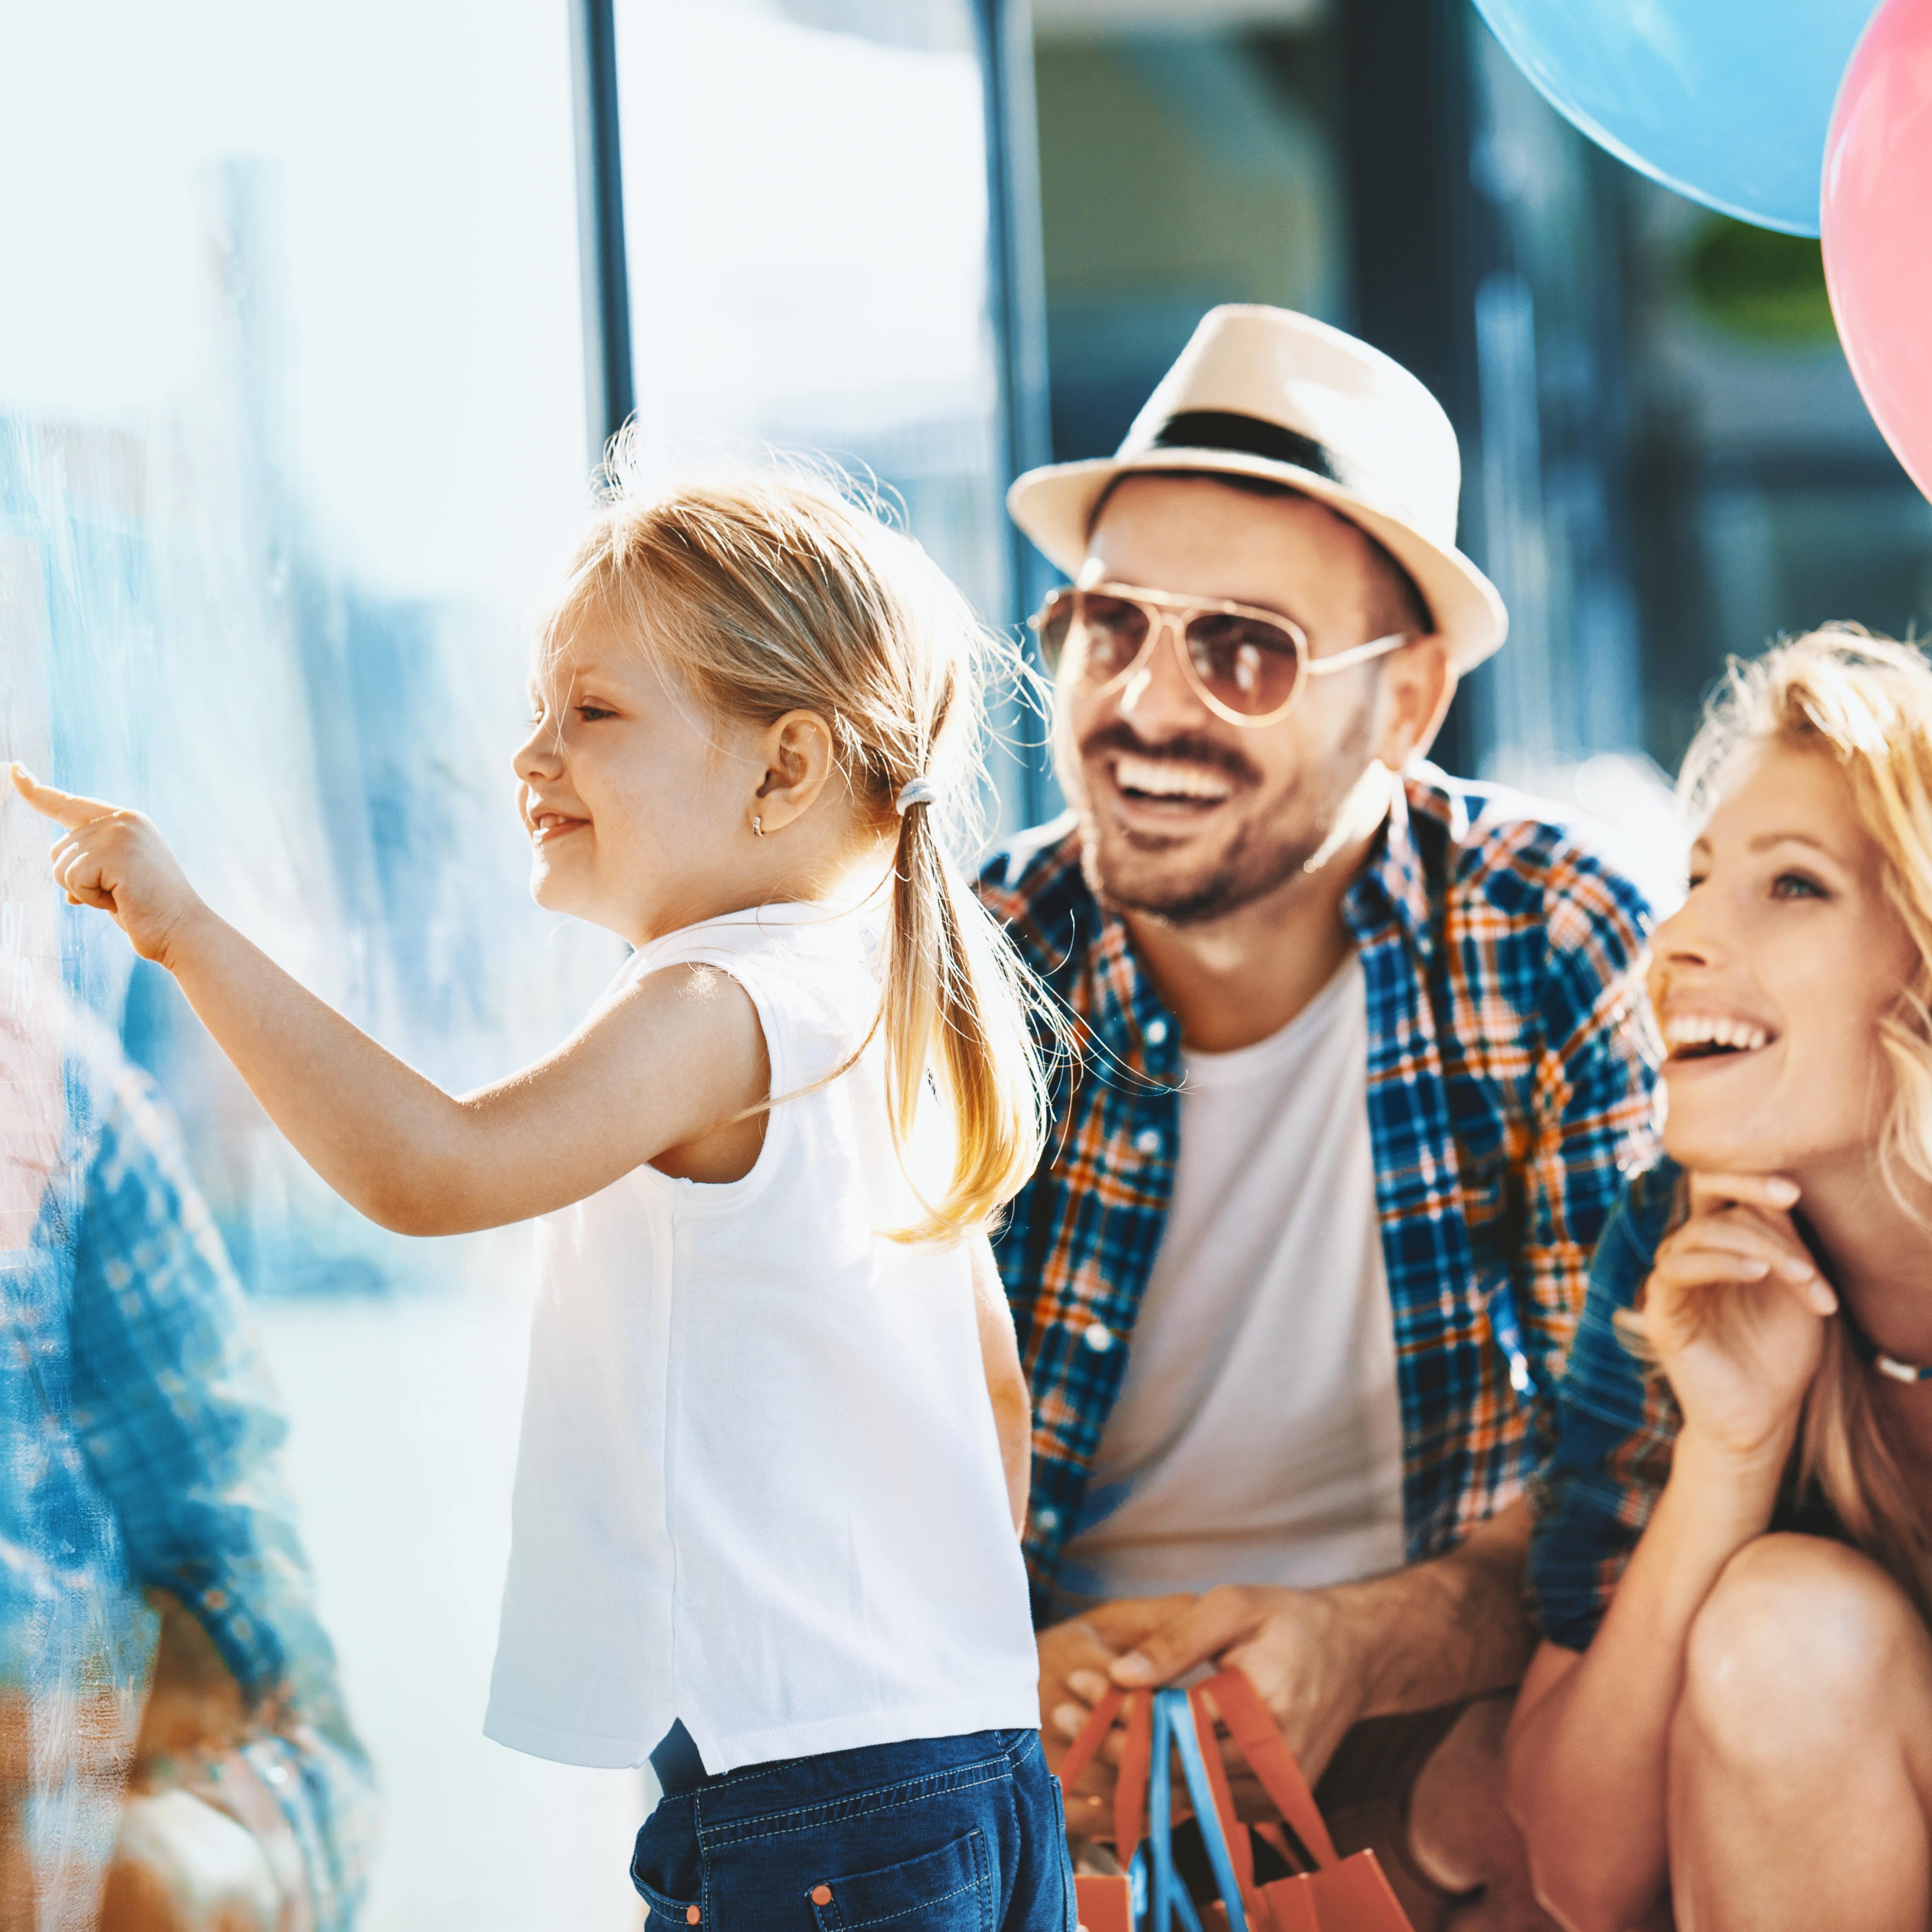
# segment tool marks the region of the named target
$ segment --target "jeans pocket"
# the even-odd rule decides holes
[[[998,1903],[990,1858],[983,1834],[977,1828],[934,1852],[873,1870],[830,1878],[814,1886],[808,1894],[821,1932],[994,1932]]]
[[[646,1920],[646,1932],[668,1932],[670,1928],[685,1928],[700,1921],[692,1916],[700,1910],[694,1900],[673,1900],[658,1892],[632,1874],[634,1886],[647,1906]]]
[[[638,1834],[629,1872],[634,1888],[650,1908],[648,1922],[651,1932],[672,1925],[686,1927],[698,1922],[690,1916],[698,1908],[703,1882],[701,1860],[688,1801],[666,1800],[662,1801]]]

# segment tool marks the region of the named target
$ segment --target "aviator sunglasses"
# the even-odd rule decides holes
[[[1408,633],[1395,633],[1324,657],[1314,657],[1300,626],[1278,613],[1230,601],[1180,597],[1112,583],[1056,590],[1030,622],[1050,670],[1068,660],[1072,683],[1084,695],[1100,695],[1114,688],[1149,661],[1162,630],[1170,632],[1184,674],[1197,695],[1214,714],[1239,727],[1273,724],[1290,709],[1307,677],[1331,674],[1394,650],[1408,641]]]

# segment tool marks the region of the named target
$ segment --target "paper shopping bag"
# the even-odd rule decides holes
[[[1244,1673],[1228,1669],[1190,1694],[1197,1735],[1246,1909],[1249,1932],[1412,1932],[1412,1927],[1372,1850],[1340,1857],[1309,1785],[1281,1730]],[[1208,1697],[1281,1818],[1306,1854],[1310,1869],[1256,1887],[1250,1836],[1234,1817],[1232,1795],[1205,1704]],[[1216,1919],[1204,1912],[1204,1932],[1220,1932]]]
[[[1063,1784],[1072,1790],[1124,1707],[1129,1730],[1114,1804],[1116,1852],[1130,1875],[1077,1879],[1078,1916],[1087,1932],[1192,1932],[1196,1912],[1172,1869],[1170,1755],[1177,1754],[1222,1899],[1199,1914],[1200,1932],[1413,1932],[1372,1852],[1340,1857],[1308,1784],[1282,1735],[1244,1675],[1228,1670],[1190,1693],[1174,1689],[1130,1696],[1114,1690],[1097,1706],[1060,1768]],[[1256,1882],[1249,1830],[1234,1817],[1232,1798],[1206,1700],[1209,1698],[1302,1852],[1308,1870],[1262,1886]]]

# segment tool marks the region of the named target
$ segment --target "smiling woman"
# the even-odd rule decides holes
[[[1565,1384],[1561,1442],[1542,1484],[1532,1568],[1546,1641],[1526,1682],[1512,1731],[1512,1795],[1545,1900],[1570,1924],[1696,1923],[1700,1927],[1924,1924],[1932,1891],[1924,1850],[1932,1802],[1932,668],[1918,652],[1839,628],[1801,638],[1734,672],[1688,757],[1681,790],[1700,827],[1684,904],[1655,934],[1652,989],[1666,1048],[1667,1160],[1637,1178],[1603,1238]]]

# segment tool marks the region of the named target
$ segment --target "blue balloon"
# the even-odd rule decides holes
[[[1582,131],[1633,166],[1698,201],[1748,222],[1796,234],[1817,236],[1826,133],[1837,91],[1862,30],[1876,9],[1875,0],[1475,0],[1480,12],[1512,58],[1551,103]]]

